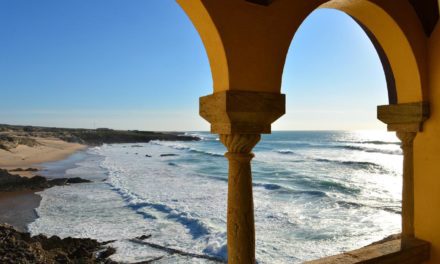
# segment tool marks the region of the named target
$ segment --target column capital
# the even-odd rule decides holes
[[[417,134],[417,132],[411,132],[401,131],[397,131],[396,134],[397,136],[400,140],[402,149],[404,149],[408,147],[412,147],[413,145],[414,140]]]
[[[260,92],[236,91],[231,90],[227,91],[219,92],[206,96],[200,98],[200,115],[211,124],[211,132],[214,133],[227,135],[230,134],[255,134],[270,133],[272,123],[285,113],[285,95],[283,94]]]
[[[429,118],[430,112],[429,103],[425,102],[418,102],[414,103],[410,103],[390,105],[383,105],[377,107],[377,118],[388,125],[388,131],[411,132],[421,132],[423,129],[423,123]]]
[[[258,143],[261,137],[259,134],[231,134],[227,135],[225,134],[221,134],[220,136],[220,140],[227,148],[229,153],[239,154],[243,154],[245,155],[250,153],[255,145]]]

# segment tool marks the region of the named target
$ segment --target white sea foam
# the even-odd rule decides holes
[[[154,142],[140,144],[141,148],[134,148],[129,144],[106,145],[87,150],[92,158],[79,162],[77,167],[67,171],[68,175],[86,178],[92,175],[94,183],[51,188],[41,193],[43,199],[37,212],[40,217],[28,227],[33,234],[42,233],[61,236],[92,237],[102,241],[117,239],[112,245],[118,249],[114,260],[129,262],[143,261],[166,255],[160,250],[131,242],[132,238],[147,234],[153,235],[146,241],[188,252],[226,259],[226,234],[227,164],[225,159],[219,157],[225,150],[214,137],[209,140],[194,142]],[[355,153],[350,149],[302,147],[287,144],[288,140],[280,139],[281,143],[264,141],[256,149],[256,157],[253,163],[255,212],[257,244],[257,258],[260,263],[296,263],[359,247],[398,231],[400,223],[399,207],[400,177],[395,177],[400,156],[365,152]],[[167,255],[163,258],[161,263],[210,263],[206,260]],[[289,149],[301,155],[280,155],[275,149]],[[395,173],[387,174],[381,170],[368,170],[372,163]],[[333,161],[340,157],[353,163],[320,162],[316,159]],[[163,154],[173,154],[176,156],[160,156]]]

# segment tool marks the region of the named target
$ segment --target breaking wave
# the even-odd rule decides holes
[[[166,214],[166,218],[179,223],[185,226],[194,239],[209,235],[211,232],[210,228],[201,221],[201,220],[191,216],[188,212],[183,212],[175,208],[170,207],[169,205],[152,202],[132,192],[128,189],[123,187],[120,180],[117,172],[110,170],[107,182],[111,189],[120,195],[126,204],[126,206],[145,218],[148,219],[156,219],[155,211]]]
[[[224,157],[224,155],[223,154],[206,151],[200,150],[193,148],[177,143],[173,143],[161,141],[150,141],[150,144],[164,146],[178,150],[188,151],[189,152],[194,153],[211,156],[214,157]]]

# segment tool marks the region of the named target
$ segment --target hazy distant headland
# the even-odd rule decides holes
[[[185,135],[181,132],[157,132],[133,130],[123,131],[125,130],[115,130],[106,128],[90,129],[77,129],[50,127],[28,126],[24,126],[0,124],[0,149],[8,150],[14,148],[19,145],[25,145],[31,147],[38,145],[38,141],[33,138],[57,138],[67,142],[88,145],[97,145],[117,143],[144,143],[153,140],[178,141],[192,141],[199,140],[199,138]]]

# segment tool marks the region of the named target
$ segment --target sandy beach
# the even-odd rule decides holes
[[[32,138],[37,141],[39,145],[32,147],[24,145],[20,145],[17,147],[8,151],[0,149],[0,168],[11,170],[19,168],[27,169],[28,168],[40,168],[38,164],[51,161],[61,160],[79,150],[85,149],[87,146],[75,143],[69,143],[56,138]],[[13,173],[28,177],[33,176],[33,172],[15,172]]]
[[[20,145],[8,151],[0,149],[0,168],[8,170],[12,173],[25,177],[31,177],[38,173],[38,171],[10,171],[19,168],[25,169],[32,168],[41,169],[40,163],[61,160],[78,151],[86,148],[87,146],[75,143],[70,143],[54,138],[33,138],[38,142],[37,146],[32,147],[24,145]],[[0,192],[0,223],[8,223],[25,232],[27,224],[33,221],[36,216],[34,209],[38,207],[42,197],[34,193],[36,191],[27,190],[29,191]]]

